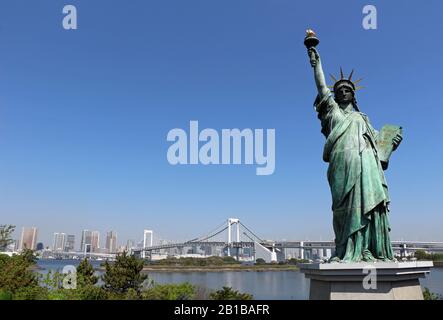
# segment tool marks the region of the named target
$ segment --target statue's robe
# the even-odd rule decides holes
[[[389,234],[388,209],[389,199],[388,190],[383,170],[377,155],[377,149],[376,138],[378,133],[370,124],[368,117],[364,114],[353,110],[342,110],[330,94],[321,99],[317,98],[315,105],[322,127],[322,132],[327,139],[324,147],[323,160],[329,163],[327,175],[332,195],[333,225],[335,234],[336,256],[340,259],[347,261],[370,261],[374,259],[387,260],[394,260]]]

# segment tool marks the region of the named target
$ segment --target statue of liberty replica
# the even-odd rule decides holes
[[[357,104],[356,97],[357,85],[360,80],[353,81],[353,70],[348,77],[344,75],[340,67],[340,77],[331,76],[334,82],[333,86],[327,87],[319,53],[315,46],[320,42],[312,30],[307,30],[305,42],[313,71],[318,94],[314,104],[315,109],[321,122],[321,131],[326,139],[323,154],[323,160],[329,164],[327,176],[332,196],[333,226],[335,237],[336,251],[330,262],[352,262],[395,261],[389,235],[390,229],[388,215],[389,195],[384,173],[388,166],[389,157],[402,141],[401,127],[393,126],[386,126],[379,132],[373,128],[366,114],[362,113]]]

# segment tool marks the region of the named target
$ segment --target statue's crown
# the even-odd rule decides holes
[[[355,86],[363,79],[355,80],[357,81],[352,81],[352,77],[354,72],[354,70],[352,70],[348,78],[344,76],[342,68],[340,66],[340,78],[338,81],[336,77],[331,74],[330,75],[333,81],[335,82],[333,86],[329,86],[334,90],[332,91],[337,91],[339,87],[346,86],[350,88],[354,91],[358,91],[363,87],[359,86]]]

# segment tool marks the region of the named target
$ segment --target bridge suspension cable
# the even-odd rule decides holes
[[[265,242],[260,238],[246,226],[240,221],[239,223],[242,225],[240,226],[242,226],[257,239],[260,241],[258,242]],[[251,237],[250,239],[252,240]]]
[[[194,238],[190,240],[183,242],[186,243],[198,241],[203,241],[198,239],[202,239],[206,237],[206,238],[210,238],[210,236],[209,235],[225,225],[227,223],[225,222],[224,222],[209,232],[205,235],[200,237]]]
[[[219,231],[211,235],[207,236],[203,238],[198,238],[192,241],[189,242],[192,242],[196,241],[201,242],[207,240],[214,237],[219,234],[226,230],[227,228],[228,230],[228,226],[225,227]]]

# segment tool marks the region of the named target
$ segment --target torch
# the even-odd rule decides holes
[[[319,43],[320,42],[316,35],[316,34],[313,30],[309,29],[307,30],[306,31],[306,36],[304,40],[304,43],[307,49],[309,50],[309,49],[314,47],[315,48]],[[315,53],[311,51],[310,56],[311,66],[315,61]]]

